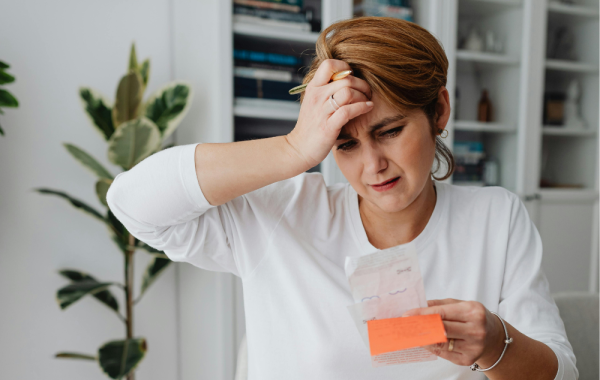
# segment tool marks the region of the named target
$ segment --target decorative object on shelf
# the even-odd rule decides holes
[[[104,343],[95,355],[67,352],[58,353],[55,357],[97,361],[106,375],[113,379],[134,379],[134,371],[147,352],[146,338],[133,336],[133,306],[137,304],[148,288],[171,263],[165,254],[143,243],[130,234],[109,209],[104,213],[61,191],[45,188],[37,188],[38,193],[59,196],[78,209],[100,221],[109,230],[111,237],[123,254],[125,272],[124,283],[101,281],[82,271],[71,269],[63,269],[58,272],[71,282],[57,291],[56,299],[63,310],[89,294],[111,309],[124,324],[126,337],[121,340],[114,340]],[[192,96],[191,88],[185,83],[171,82],[150,96],[146,103],[141,102],[149,79],[150,63],[148,59],[138,65],[134,44],[132,44],[127,73],[121,79],[118,85],[114,105],[110,105],[101,94],[90,88],[80,87],[79,94],[84,108],[92,124],[108,143],[108,157],[111,162],[127,171],[147,157],[170,146],[162,147],[163,141],[173,133],[190,107]],[[74,145],[65,143],[65,148],[79,162],[96,176],[95,191],[100,202],[108,208],[106,196],[114,176],[89,154]],[[133,257],[138,248],[147,252],[152,258],[143,275],[140,294],[134,299]],[[111,285],[124,290],[125,306],[125,315],[121,314],[117,299],[110,289]]]
[[[483,163],[483,181],[486,186],[497,186],[499,183],[499,164],[497,160],[493,157],[487,157]]]
[[[484,50],[484,42],[482,37],[476,27],[472,27],[464,43],[463,49],[471,51],[475,51],[479,52]]]
[[[543,124],[551,126],[562,126],[564,119],[564,112],[565,94],[558,92],[549,92],[544,95],[544,103]]]
[[[488,95],[488,91],[483,88],[481,97],[479,101],[478,108],[478,121],[483,122],[492,122],[492,105]]]
[[[410,0],[354,0],[354,17],[371,16],[392,17],[412,22],[414,21],[413,16],[413,9]]]
[[[485,50],[488,52],[499,54],[503,53],[503,43],[499,37],[491,30],[488,30],[486,33],[485,46]]]
[[[15,108],[19,105],[18,101],[11,93],[6,90],[0,88],[0,107],[8,107]],[[11,66],[0,60],[0,85],[11,83],[15,81],[15,77],[5,71]],[[0,125],[0,135],[4,135],[4,132]],[[0,114],[4,114],[1,108],[0,109]]]
[[[265,9],[269,9],[285,11],[290,12],[300,12],[303,4],[303,0],[233,0],[233,3],[236,4],[253,7]]]
[[[586,123],[581,116],[580,108],[580,104],[581,90],[579,82],[577,79],[572,79],[569,84],[566,94],[566,98],[564,104],[564,125],[568,128],[572,128],[581,129],[587,127]]]
[[[564,25],[559,25],[557,26],[549,26],[548,30],[547,53],[547,58],[551,59],[568,60],[577,60],[577,57],[575,53],[575,37],[571,28]]]

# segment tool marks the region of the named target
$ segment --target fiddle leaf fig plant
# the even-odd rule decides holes
[[[71,282],[56,292],[56,300],[60,308],[64,310],[87,296],[92,297],[107,307],[124,323],[125,331],[123,339],[107,341],[99,348],[96,354],[61,352],[56,354],[56,358],[64,358],[95,361],[109,378],[134,380],[134,371],[144,357],[147,350],[146,338],[134,336],[133,308],[171,262],[163,252],[147,245],[132,236],[108,208],[106,196],[115,176],[92,156],[74,144],[64,143],[67,152],[95,177],[94,191],[99,201],[107,210],[100,211],[63,191],[45,188],[33,189],[42,194],[53,195],[63,199],[85,214],[94,218],[107,228],[111,239],[123,254],[125,270],[123,283],[99,280],[86,272],[71,268],[59,270],[59,274]],[[127,71],[117,84],[114,104],[93,88],[83,87],[79,89],[79,95],[85,112],[94,128],[107,143],[107,156],[109,161],[127,171],[152,154],[172,146],[163,146],[163,141],[172,134],[188,111],[192,98],[192,90],[188,84],[180,82],[169,83],[154,93],[144,103],[143,96],[149,80],[150,64],[148,58],[138,65],[135,47],[132,43]],[[143,275],[140,294],[134,297],[133,256],[138,249],[150,255],[151,259]],[[113,293],[114,289],[123,291],[124,310],[120,307],[117,296]]]
[[[18,101],[11,93],[4,89],[0,88],[0,115],[4,113],[1,108],[2,107],[11,107],[15,108],[19,105]],[[6,62],[0,61],[0,85],[3,85],[11,83],[15,81],[15,77],[5,71],[10,67]],[[4,135],[4,131],[0,125],[0,135]]]

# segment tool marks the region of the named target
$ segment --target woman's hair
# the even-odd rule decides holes
[[[386,102],[399,111],[410,109],[422,109],[430,121],[432,135],[436,142],[435,160],[436,166],[431,175],[437,180],[447,179],[454,172],[455,162],[451,152],[438,135],[434,121],[436,117],[436,107],[439,89],[446,85],[448,61],[442,46],[433,35],[423,28],[414,23],[390,17],[360,17],[337,22],[331,25],[320,34],[316,44],[316,54],[303,81],[304,85],[309,82],[322,62],[327,59],[334,59],[346,62],[353,71],[353,75],[366,81],[372,90],[382,96]],[[440,178],[434,175],[439,169],[441,160],[445,161],[447,168],[446,174]],[[304,97],[303,92],[300,98],[301,103]]]

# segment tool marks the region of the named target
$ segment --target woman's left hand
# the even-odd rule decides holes
[[[500,356],[504,347],[505,334],[501,323],[497,317],[491,313],[480,302],[472,301],[464,301],[452,299],[427,301],[429,307],[409,310],[403,316],[411,316],[433,314],[440,314],[444,324],[448,342],[427,346],[425,348],[440,357],[462,366],[469,366],[477,362],[482,368],[486,368],[495,363]],[[452,338],[454,341],[452,351],[449,351],[449,345]]]

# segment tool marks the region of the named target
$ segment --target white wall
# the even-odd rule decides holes
[[[109,164],[106,155],[106,143],[90,125],[79,103],[77,88],[82,85],[94,87],[113,100],[118,79],[126,70],[130,43],[135,39],[139,58],[152,57],[152,67],[148,93],[171,79],[169,20],[169,0],[103,0],[91,1],[69,0],[3,1],[0,12],[0,59],[12,65],[10,72],[17,77],[17,82],[7,87],[21,102],[20,108],[8,111],[0,119],[7,136],[0,137],[0,336],[0,376],[4,379],[106,379],[94,362],[53,359],[53,355],[61,350],[93,353],[103,342],[124,337],[124,325],[105,307],[93,299],[85,299],[62,312],[54,299],[56,290],[67,282],[56,273],[59,268],[70,267],[85,270],[103,280],[122,281],[122,256],[109,238],[106,228],[92,218],[77,211],[63,200],[30,191],[37,186],[64,190],[103,211],[93,192],[94,177],[71,158],[61,144],[71,142],[88,151],[116,173],[120,170]],[[169,268],[136,308],[135,335],[147,337],[149,351],[138,372],[138,379],[174,379],[178,378],[176,326],[176,285],[174,268]],[[136,262],[136,277],[140,277],[147,258],[140,250]]]

